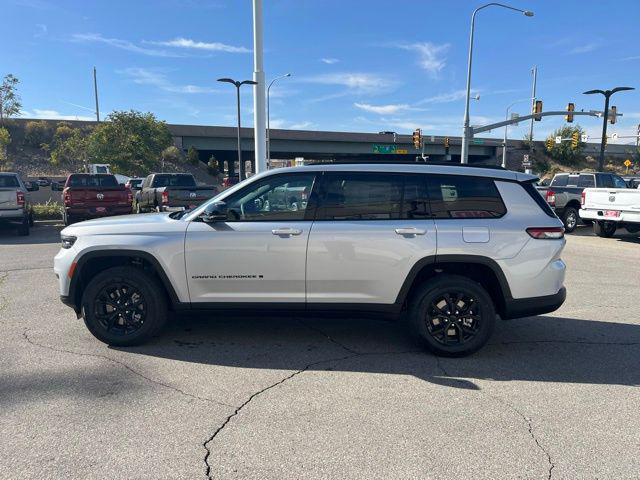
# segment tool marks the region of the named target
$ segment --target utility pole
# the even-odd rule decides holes
[[[100,123],[99,107],[98,94],[97,79],[97,75],[96,68],[94,65],[93,72],[94,87],[95,101],[95,105],[96,121]]]
[[[537,71],[537,66],[532,67],[532,74],[533,78],[532,85],[531,108],[532,113],[535,106],[536,98]],[[533,136],[534,120],[532,117],[530,124],[529,134],[530,146],[530,150],[534,149],[533,148]]]
[[[262,0],[253,0],[254,65],[253,79],[254,83],[254,142],[255,164],[255,173],[259,173],[267,170],[266,159],[266,124],[265,101],[265,78],[263,62],[263,5]]]

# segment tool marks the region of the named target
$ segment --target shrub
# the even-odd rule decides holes
[[[25,143],[28,145],[39,148],[41,144],[49,142],[51,139],[51,132],[48,124],[44,121],[28,121],[25,127]]]
[[[215,157],[212,155],[209,159],[207,163],[207,170],[210,175],[215,176],[219,175],[219,166],[217,161]]]
[[[4,127],[0,127],[0,168],[3,168],[8,162],[7,147],[11,142],[11,137],[8,130]]]
[[[33,207],[34,218],[40,220],[55,219],[59,219],[62,214],[62,206],[59,204],[48,200],[46,203],[34,204]]]
[[[187,158],[189,163],[193,165],[198,165],[198,164],[200,160],[198,150],[192,146],[188,148]]]
[[[168,147],[163,150],[161,155],[164,162],[179,163],[183,160],[183,155],[181,151],[177,147],[172,145]]]
[[[62,122],[58,124],[58,125],[53,136],[53,141],[56,146],[60,145],[72,136],[74,132],[73,128],[67,124]]]

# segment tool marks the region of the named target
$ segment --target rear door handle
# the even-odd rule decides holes
[[[273,229],[272,232],[273,235],[282,236],[286,236],[299,235],[302,233],[302,229],[285,228],[280,228],[276,229]]]
[[[427,230],[423,229],[418,229],[413,227],[409,227],[407,228],[397,228],[395,229],[395,233],[399,235],[425,235]]]

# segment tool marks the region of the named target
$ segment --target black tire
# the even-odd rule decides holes
[[[566,234],[573,232],[578,224],[580,218],[579,213],[577,209],[573,207],[566,207],[562,215],[562,221],[564,225]]]
[[[640,232],[640,224],[629,224],[625,226],[625,229],[631,234],[636,234]]]
[[[605,221],[595,221],[593,224],[593,231],[597,236],[605,238],[609,238],[613,237],[617,229],[617,225],[615,222]]]
[[[34,221],[34,215],[32,210],[29,215],[29,225],[30,227],[34,227],[35,222]]]
[[[20,236],[27,236],[30,234],[30,230],[29,217],[25,216],[22,221],[22,223],[18,226],[17,230],[17,234]]]
[[[65,212],[63,212],[63,224],[66,226],[68,226],[76,222],[76,219],[70,215]]]
[[[444,274],[428,281],[419,287],[410,300],[407,319],[410,334],[417,342],[438,356],[460,357],[472,354],[486,344],[494,329],[496,314],[492,299],[482,286],[466,277]],[[457,306],[463,311],[454,310]]]
[[[82,296],[82,314],[85,324],[91,333],[102,342],[115,346],[130,346],[142,344],[161,331],[167,320],[167,301],[165,291],[158,280],[139,268],[125,266],[111,268],[101,272],[90,281]]]

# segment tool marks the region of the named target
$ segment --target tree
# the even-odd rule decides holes
[[[13,74],[9,74],[4,77],[2,84],[0,84],[0,124],[3,125],[6,118],[19,114],[22,107],[20,96],[17,92],[17,86],[19,81]]]
[[[146,174],[153,170],[161,158],[162,151],[172,144],[172,137],[165,122],[158,121],[152,113],[143,113],[131,110],[132,111],[117,111],[110,114],[106,121],[97,126],[89,136],[87,145],[89,158],[92,162],[110,164],[114,173],[123,173],[136,172],[140,174]]]
[[[554,131],[553,134],[548,137],[546,142],[546,150],[553,159],[562,164],[572,165],[581,156],[584,145],[580,139],[584,132],[580,125],[572,126],[567,125]],[[572,138],[574,134],[578,134],[578,142],[577,147],[574,148],[571,140],[564,140],[559,144],[555,143],[555,138],[560,137],[564,139],[568,139]]]
[[[40,147],[42,144],[50,141],[51,134],[49,126],[47,122],[42,120],[40,121],[29,121],[25,126],[25,143],[34,147]]]
[[[8,161],[7,147],[11,142],[11,138],[9,132],[6,128],[0,126],[0,171],[2,171]]]
[[[64,166],[73,171],[80,171],[88,162],[88,155],[87,150],[88,138],[83,135],[81,131],[77,129],[73,129],[71,135],[63,140],[55,142],[55,147],[51,152],[51,163],[56,166]]]
[[[198,150],[192,146],[188,148],[187,158],[190,164],[194,165],[198,165],[198,164],[200,160]]]
[[[74,134],[74,130],[68,123],[64,122],[60,122],[57,127],[53,136],[53,141],[55,145],[59,145],[63,143],[68,139]]]

